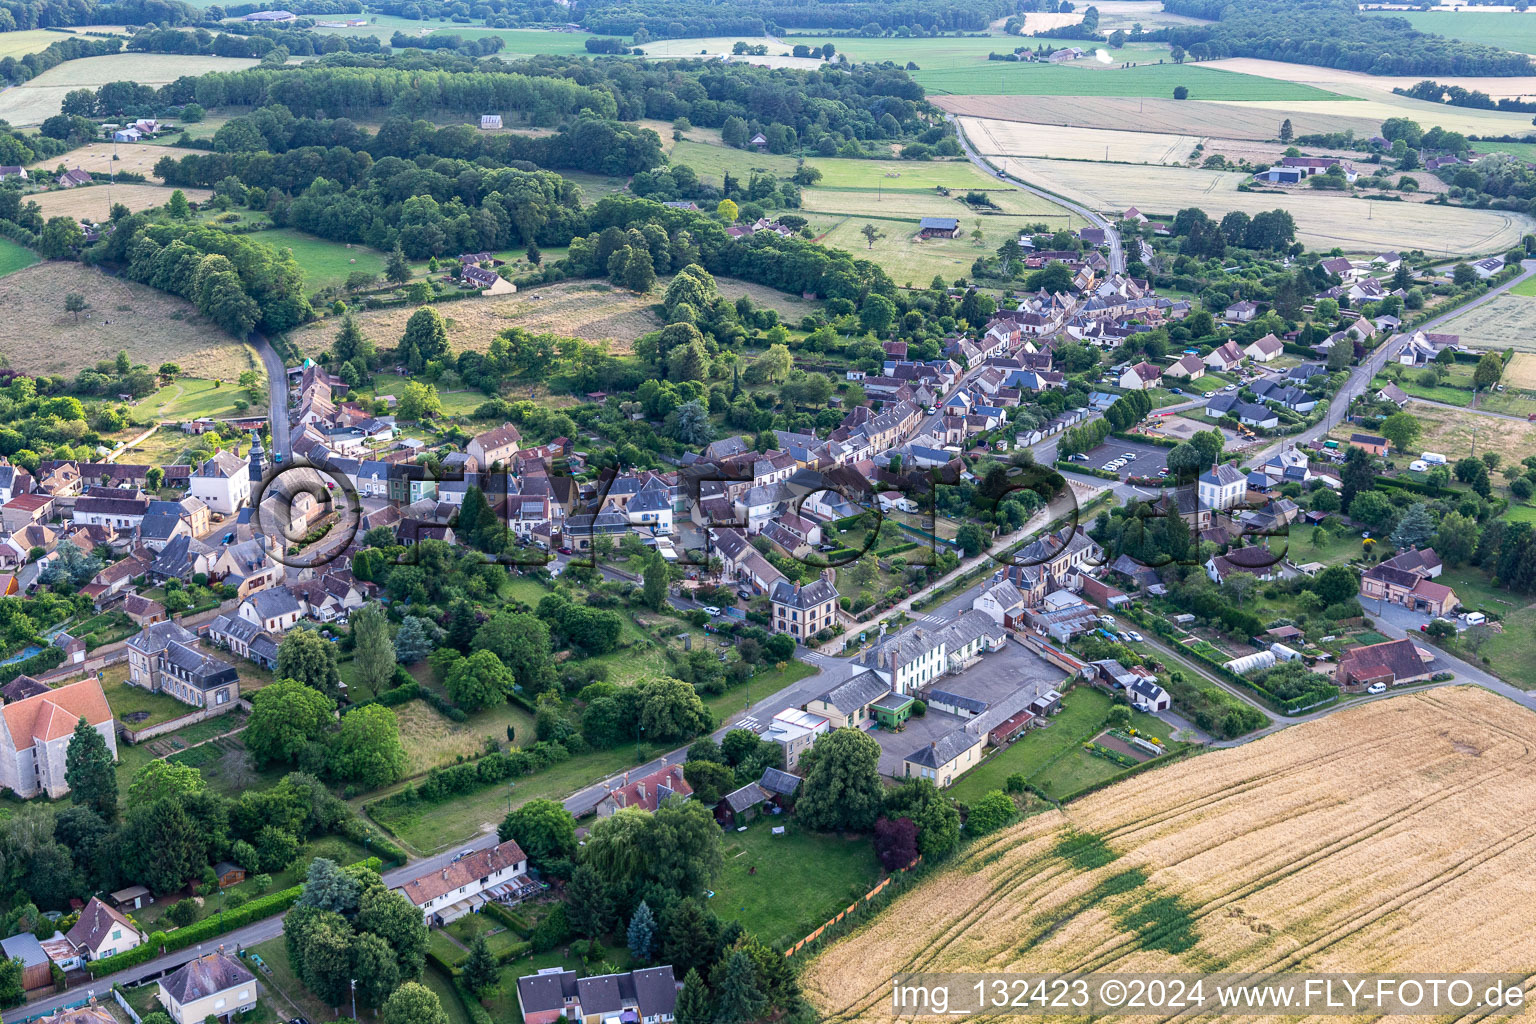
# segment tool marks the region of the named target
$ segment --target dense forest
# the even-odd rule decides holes
[[[194,23],[202,19],[204,13],[182,0],[119,0],[109,3],[102,3],[95,0],[3,0],[0,4],[0,31],[107,24],[130,25],[182,25]]]
[[[302,29],[232,23],[218,26],[217,33],[204,25],[194,28],[147,28],[135,34],[127,44],[128,51],[262,58],[280,46],[290,56],[309,56],[339,52],[381,53],[385,49],[382,40],[372,35],[320,34]]]
[[[1161,30],[1153,35],[1183,46],[1194,58],[1240,57],[1263,58],[1344,69],[1380,75],[1520,76],[1534,73],[1529,56],[1500,48],[1418,32],[1405,18],[1362,16],[1353,0],[1288,0],[1283,6],[1275,0],[1165,0],[1164,9],[1172,13],[1218,20],[1211,26],[1182,26]]]
[[[807,29],[845,31],[865,29],[888,30],[902,27],[932,32],[983,32],[991,21],[1015,12],[1017,6],[1004,0],[975,0],[937,3],[915,0],[794,3],[789,0],[751,0],[745,3],[700,4],[691,0],[619,0],[608,4],[598,0],[585,4],[580,24],[597,34],[634,36],[639,44],[646,39],[735,34],[748,35],[775,34],[783,29]]]

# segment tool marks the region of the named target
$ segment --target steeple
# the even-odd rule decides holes
[[[258,483],[263,479],[265,465],[264,450],[258,431],[252,430],[251,435],[251,446],[249,454],[249,474],[252,484]]]

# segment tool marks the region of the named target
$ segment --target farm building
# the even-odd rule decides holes
[[[1349,443],[1353,447],[1359,448],[1366,451],[1370,454],[1378,456],[1386,456],[1390,449],[1390,443],[1388,439],[1375,435],[1356,433],[1351,435]]]
[[[924,238],[940,237],[949,238],[957,238],[960,232],[958,219],[942,217],[923,217],[920,222],[919,237]]]
[[[1300,182],[1303,176],[1303,172],[1299,168],[1273,167],[1269,169],[1255,174],[1254,179],[1270,183],[1289,184],[1296,184]]]
[[[487,114],[480,117],[480,130],[498,130],[503,127],[502,116],[499,114]]]
[[[296,15],[292,12],[284,10],[266,10],[251,13],[246,15],[244,20],[251,22],[271,22],[276,23],[296,20]]]
[[[964,729],[956,729],[921,747],[904,758],[903,776],[928,778],[939,788],[947,788],[953,781],[979,761],[980,753],[986,742],[986,736],[973,734]]]
[[[1335,682],[1344,687],[1364,686],[1379,682],[1397,685],[1428,679],[1431,673],[1429,665],[1434,656],[1416,647],[1411,640],[1406,638],[1352,649],[1341,656],[1335,672]]]

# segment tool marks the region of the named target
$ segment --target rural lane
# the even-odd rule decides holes
[[[990,177],[1022,189],[1077,214],[1104,231],[1110,247],[1110,270],[1115,273],[1125,273],[1126,261],[1120,235],[1111,222],[1096,211],[1035,186],[993,168],[975,151],[966,135],[953,115],[946,114],[946,119],[955,124],[957,138],[967,158],[979,169]]]
[[[281,453],[284,461],[291,461],[291,446],[288,404],[287,368],[283,360],[265,336],[254,331],[251,335],[251,343],[262,360],[268,377],[269,407],[269,422],[273,453]]]

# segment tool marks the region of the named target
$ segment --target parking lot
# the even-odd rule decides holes
[[[1082,465],[1097,469],[1107,469],[1117,472],[1121,479],[1134,475],[1140,477],[1155,477],[1166,465],[1167,449],[1158,446],[1114,439],[1105,443],[1086,453],[1087,461],[1077,460]],[[1120,462],[1127,453],[1134,455],[1134,459]]]

